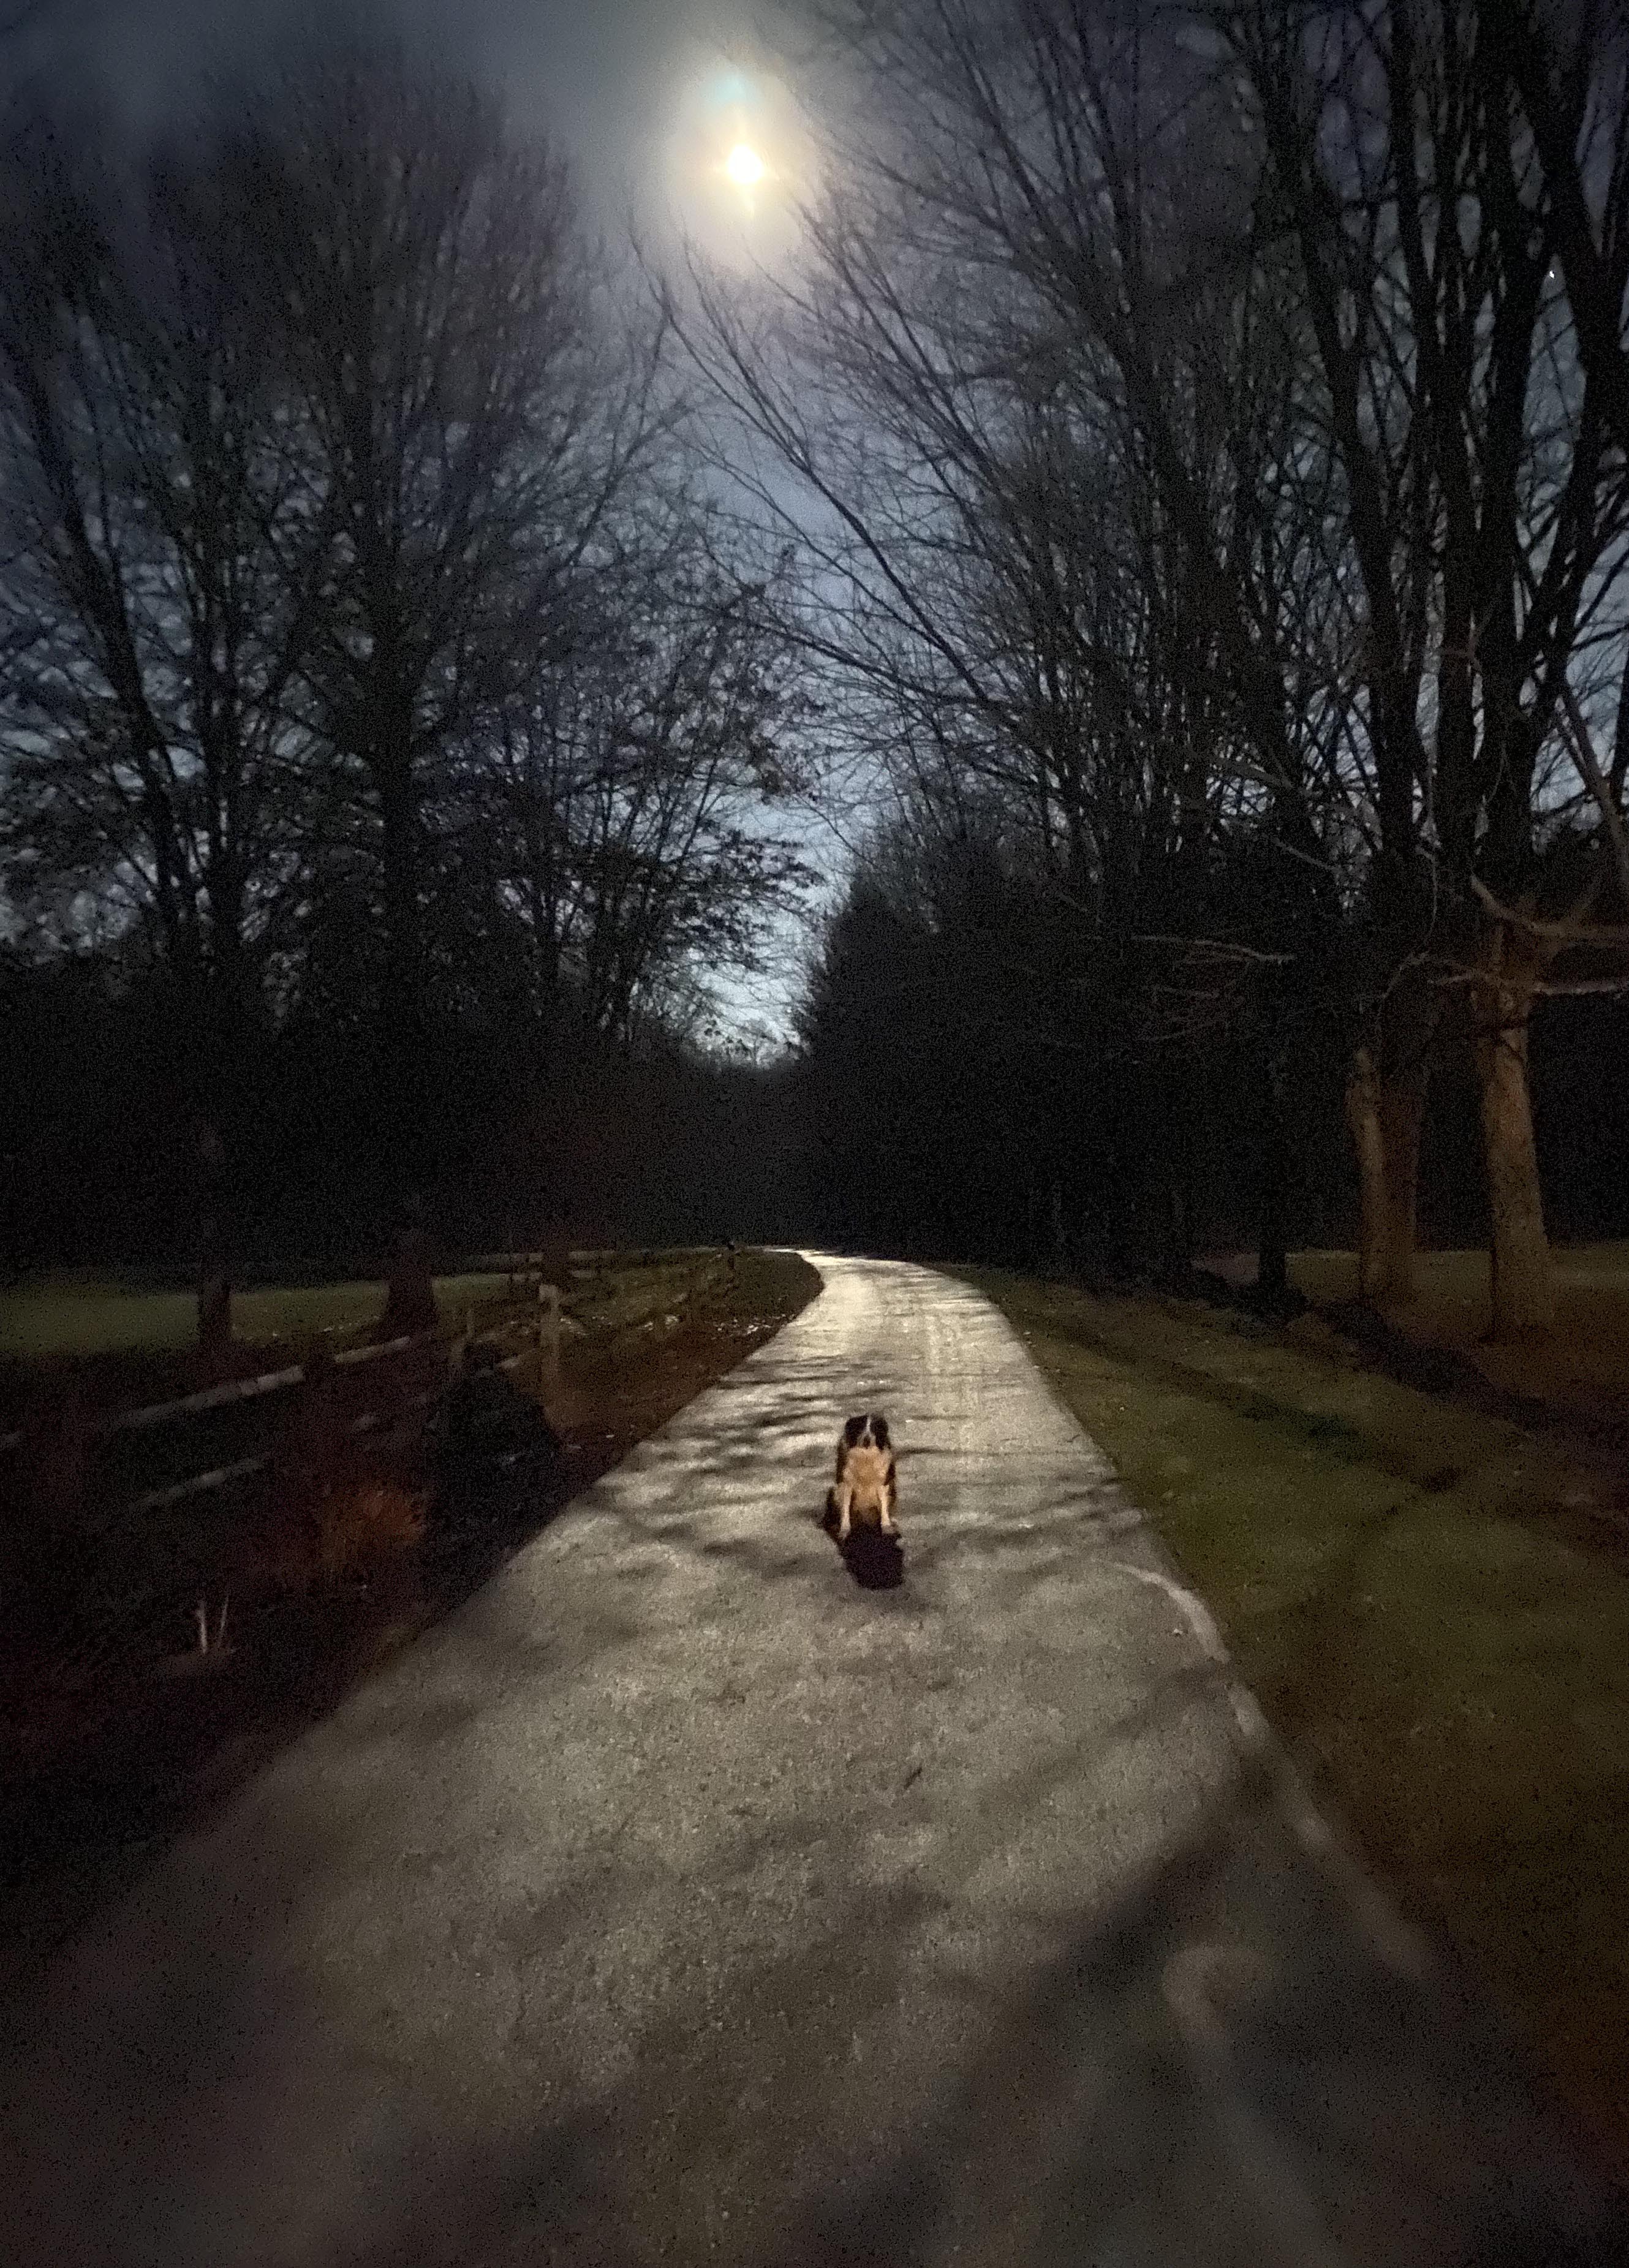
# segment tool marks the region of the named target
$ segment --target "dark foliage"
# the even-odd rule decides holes
[[[1345,1033],[1321,966],[1292,965],[1290,977],[1163,955],[1086,957],[1079,932],[988,860],[930,909],[901,903],[904,859],[873,855],[830,926],[812,978],[793,1092],[799,1130],[797,1200],[812,1233],[842,1248],[1070,1270],[1114,1281],[1157,1278],[1198,1291],[1195,1255],[1257,1243],[1266,1208],[1289,1248],[1351,1243],[1357,1197],[1339,1103]],[[1548,1002],[1536,1024],[1533,1072],[1544,1171],[1558,1235],[1578,1240],[1628,1234],[1629,1080],[1603,1069],[1629,1057],[1629,1005],[1597,997]],[[1449,1062],[1434,1086],[1422,1163],[1421,1226],[1428,1244],[1473,1247],[1487,1233],[1475,1086],[1466,1066]],[[1237,908],[1253,907],[1256,936],[1265,934],[1260,875],[1244,857],[1232,877]],[[1290,1067],[1276,1094],[1268,1083],[1276,1047],[1287,1048]],[[1214,916],[1229,892],[1220,874],[1207,910]]]

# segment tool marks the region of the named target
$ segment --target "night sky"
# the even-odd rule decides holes
[[[642,218],[652,219],[704,143],[732,136],[749,119],[774,132],[764,114],[774,95],[761,67],[767,55],[756,26],[787,15],[744,0],[376,0],[348,18],[463,64],[501,92],[516,125],[540,124],[568,151],[586,205],[601,226],[615,229],[632,199]],[[0,0],[0,19],[26,18],[8,41],[10,72],[37,71],[60,85],[105,92],[134,129],[190,108],[209,70],[262,72],[277,53],[341,21],[337,10],[301,0]]]

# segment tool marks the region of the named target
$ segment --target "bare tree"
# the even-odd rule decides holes
[[[1555,249],[1574,316],[1579,357],[1596,386],[1601,412],[1623,450],[1629,453],[1629,352],[1625,335],[1625,296],[1629,293],[1629,169],[1621,123],[1629,99],[1629,34],[1621,11],[1592,2],[1564,12],[1525,4],[1513,8],[1493,31],[1496,56],[1519,95],[1545,181]]]
[[[546,152],[512,140],[494,105],[468,86],[409,73],[401,61],[356,53],[306,67],[237,128],[229,166],[239,233],[276,322],[337,525],[335,587],[306,673],[312,723],[364,792],[376,844],[380,945],[377,969],[385,1085],[409,1142],[423,1086],[436,954],[428,917],[438,881],[426,809],[440,761],[483,730],[555,657],[577,573],[609,504],[666,415],[655,392],[660,336],[614,340],[587,249],[576,233],[564,173]]]
[[[1581,943],[1611,865],[1599,858],[1580,880],[1574,861],[1548,855],[1589,791],[1564,732],[1569,673],[1623,634],[1625,497],[1595,368],[1578,352],[1579,326],[1553,271],[1557,221],[1527,129],[1511,103],[1503,12],[1408,1],[1326,17],[1264,0],[1217,13],[1261,119],[1272,180],[1297,253],[1330,446],[1340,469],[1354,596],[1360,593],[1362,726],[1380,821],[1374,887],[1390,975],[1377,1020],[1399,995],[1414,1002],[1412,1038],[1439,1013],[1443,979],[1465,988],[1474,1018],[1493,1238],[1494,1329],[1500,1336],[1548,1325],[1553,1304],[1526,1077],[1527,1023],[1564,939]],[[1396,1183],[1418,1146],[1418,1116],[1380,1108],[1389,1071],[1375,1064],[1376,1108],[1355,1087],[1360,1154],[1380,1149]]]
[[[748,304],[719,279],[697,276],[686,334],[739,422],[801,482],[810,642],[847,679],[852,729],[867,733],[930,809],[993,794],[1032,836],[1044,885],[1090,939],[1098,975],[1121,963],[1127,1030],[1150,1037],[1149,954],[1182,954],[1209,912],[1204,880],[1222,827],[1239,822],[1277,847],[1269,904],[1232,905],[1265,935],[1208,939],[1205,985],[1157,983],[1160,998],[1214,991],[1230,941],[1235,971],[1272,1013],[1262,1073],[1268,1152],[1283,1152],[1273,1096],[1286,1092],[1297,989],[1264,987],[1262,971],[1316,951],[1299,976],[1306,1012],[1327,1019],[1333,972],[1316,939],[1338,929],[1343,863],[1359,844],[1335,766],[1340,721],[1330,686],[1334,563],[1305,528],[1323,501],[1301,443],[1297,313],[1230,138],[1234,122],[1204,63],[1165,54],[1161,84],[1137,85],[1146,42],[1133,19],[1024,6],[1001,11],[936,0],[866,22],[847,116],[863,121],[832,154],[833,189],[809,215],[802,279],[763,286]],[[1272,1173],[1264,1176],[1264,1264],[1282,1280],[1282,1219]],[[1213,185],[1207,228],[1180,202],[1176,184],[1203,165]],[[784,487],[759,481],[758,508],[785,512]]]
[[[637,1014],[689,974],[757,969],[764,917],[794,901],[810,874],[796,846],[755,824],[757,814],[785,800],[806,777],[801,730],[807,699],[770,582],[744,580],[716,542],[718,516],[683,482],[630,495],[613,516],[618,555],[589,580],[585,616],[570,652],[504,713],[498,731],[471,747],[464,777],[465,833],[489,844],[494,900],[523,939],[534,996],[547,1017],[574,1013],[599,1032],[625,1037]]]
[[[0,176],[8,226],[0,250],[0,840],[6,930],[31,922],[33,959],[88,948],[132,1062],[197,1138],[183,1166],[195,1198],[202,1157],[223,1216],[241,1168],[224,1100],[275,1156],[264,1123],[287,1089],[330,1094],[351,1126],[366,1203],[467,1159],[482,1122],[551,1088],[568,1121],[577,1106],[569,1070],[663,1032],[700,1029],[711,972],[762,968],[765,917],[795,895],[807,871],[774,812],[800,784],[805,697],[786,647],[778,577],[744,552],[693,477],[663,329],[575,227],[563,172],[465,85],[410,76],[398,59],[351,49],[302,66],[253,107],[229,98],[181,142],[125,168],[98,163],[80,118],[40,132]],[[557,1078],[548,1052],[563,1000],[580,1023]]]
[[[250,1008],[294,843],[284,783],[304,743],[294,696],[330,563],[323,503],[282,398],[267,334],[234,279],[202,172],[157,159],[133,188],[144,202],[115,230],[116,198],[133,185],[74,168],[41,136],[14,151],[11,229],[0,271],[0,380],[4,381],[5,557],[0,585],[4,703],[12,734],[3,843],[13,902],[77,929],[88,899],[104,936],[133,928],[203,1017],[205,1061]]]
[[[932,675],[1006,752],[1026,747],[1023,715],[991,674],[987,626],[957,606],[971,560],[987,563],[1024,377],[1066,410],[1087,456],[1123,474],[1097,486],[1112,527],[1160,527],[1168,546],[1138,563],[1187,636],[1209,722],[1196,753],[1206,781],[1233,783],[1229,821],[1264,827],[1308,881],[1302,927],[1362,943],[1353,981],[1364,1015],[1347,1093],[1363,1201],[1363,1285],[1372,1298],[1411,1289],[1419,1140],[1430,1058],[1446,1030],[1470,1029],[1481,1076],[1498,1330],[1543,1327],[1551,1299],[1525,1068],[1527,1017],[1547,986],[1591,983],[1617,932],[1600,918],[1622,834],[1620,791],[1572,717],[1622,637],[1624,486],[1597,348],[1586,354],[1555,262],[1558,203],[1509,90],[1524,51],[1501,12],[1413,0],[1326,11],[1280,0],[1147,15],[1022,1],[923,0],[835,24],[855,74],[833,178],[856,181],[810,217],[814,283],[780,303],[803,350],[799,385],[774,379],[769,323],[729,328],[709,306],[712,366],[742,415],[815,490],[835,529],[821,571],[844,571],[888,633],[867,657],[845,627],[833,646],[885,682],[885,649],[930,658]],[[1050,471],[1020,573],[1032,606],[1007,615],[1061,751],[1081,748],[1084,711],[1057,697],[1057,627],[1088,620],[1049,563],[1096,558],[1116,541]],[[1587,11],[1569,56],[1573,126],[1590,119],[1601,245],[1616,247],[1624,113],[1610,98],[1622,58]],[[1079,675],[1102,716],[1135,612],[1113,633],[1078,640]],[[1316,953],[1285,979],[1286,998],[1304,990]],[[1101,777],[1131,780],[1124,742]],[[1579,827],[1598,819],[1581,875]]]

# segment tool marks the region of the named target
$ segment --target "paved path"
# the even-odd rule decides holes
[[[821,1258],[829,1288],[807,1312],[581,1498],[461,1612],[370,1682],[0,2010],[0,2261],[170,2268],[430,2268],[435,2264],[1050,2264],[1081,2268],[1326,2268],[1326,2263],[1547,2264],[1617,2258],[1604,2210],[1529,2102],[1499,2042],[1330,1850],[1259,1742],[1249,1698],[1228,1687],[1208,1625],[999,1315],[969,1292],[923,1269]],[[816,1522],[840,1417],[881,1404],[900,1440],[903,1583],[861,1588]]]

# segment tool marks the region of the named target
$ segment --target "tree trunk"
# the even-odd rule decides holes
[[[1360,1298],[1370,1304],[1405,1302],[1414,1295],[1419,1165],[1426,1097],[1424,1067],[1384,1078],[1369,1047],[1360,1045],[1355,1052],[1346,1086],[1346,1115],[1357,1159],[1360,1197]]]
[[[1384,1211],[1382,1229],[1382,1296],[1400,1304],[1412,1299],[1417,1290],[1418,1195],[1420,1150],[1426,1096],[1424,1071],[1381,1080],[1380,1115],[1383,1152]]]
[[[1354,1052],[1345,1093],[1345,1115],[1354,1152],[1359,1182],[1360,1211],[1359,1294],[1369,1302],[1381,1296],[1385,1201],[1384,1149],[1381,1126],[1378,1077],[1371,1049],[1360,1045]]]
[[[1166,1184],[1166,1270],[1174,1281],[1183,1282],[1192,1274],[1194,1264],[1194,1209],[1191,1193],[1191,1176],[1184,1162],[1171,1176]]]
[[[1285,1120],[1285,1094],[1287,1069],[1282,1052],[1274,1049],[1264,1066],[1257,1244],[1257,1292],[1268,1300],[1283,1301],[1288,1288],[1287,1258],[1289,1152]]]
[[[217,1223],[211,1221],[206,1225],[196,1296],[198,1358],[210,1384],[226,1374],[230,1363],[232,1333],[232,1286]]]
[[[403,1336],[433,1333],[439,1329],[439,1317],[434,1293],[430,1238],[418,1220],[410,1219],[400,1233],[389,1278],[386,1309],[378,1329],[381,1342]]]
[[[1507,930],[1493,945],[1494,976],[1479,994],[1476,1053],[1490,1220],[1492,1336],[1499,1342],[1550,1330],[1554,1322],[1553,1279],[1535,1145],[1528,1068],[1530,1016],[1538,970],[1531,947]]]
[[[1164,1114],[1168,1145],[1162,1185],[1164,1260],[1167,1273],[1173,1281],[1182,1283],[1192,1276],[1195,1262],[1196,1219],[1193,1123],[1193,1111],[1185,1082],[1177,1082],[1166,1093]]]
[[[377,767],[381,828],[384,1000],[383,1017],[391,1073],[410,1089],[416,1084],[416,1050],[421,1034],[424,979],[417,865],[417,814],[415,784],[407,761],[393,754]]]
[[[233,1251],[236,1241],[230,1180],[230,1163],[220,1134],[211,1121],[200,1127],[198,1144],[203,1218],[196,1296],[198,1364],[205,1384],[213,1384],[231,1373]]]

